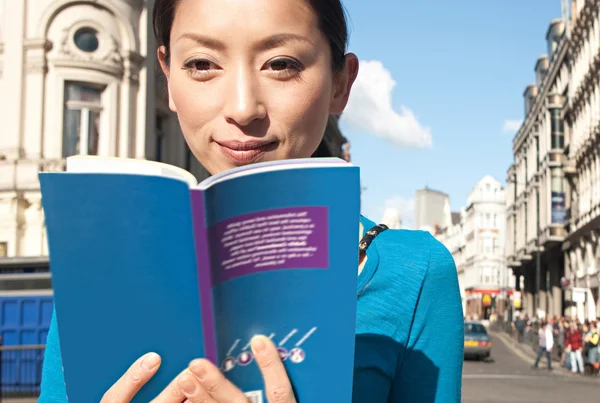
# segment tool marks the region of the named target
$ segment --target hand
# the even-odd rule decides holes
[[[181,372],[151,403],[248,403],[248,398],[223,375],[220,370],[207,360],[203,359],[198,359],[191,362],[188,368]],[[271,340],[263,336],[255,336],[251,344],[255,359],[262,373],[266,389],[266,400],[272,403],[296,403],[290,382],[278,352]],[[154,353],[149,353],[136,361],[127,371],[105,394],[100,403],[129,403],[141,388],[157,371],[160,365],[160,357]]]

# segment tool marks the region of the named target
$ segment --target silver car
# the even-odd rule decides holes
[[[464,324],[464,358],[473,357],[479,359],[487,359],[491,356],[492,343],[484,325],[478,322],[469,321]]]

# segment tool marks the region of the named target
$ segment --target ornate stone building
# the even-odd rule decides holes
[[[578,1],[574,10],[573,24],[571,28],[568,53],[571,73],[568,84],[568,98],[565,108],[564,114],[569,130],[569,144],[566,151],[568,162],[566,170],[570,190],[567,200],[570,213],[567,220],[568,235],[563,246],[565,253],[565,275],[570,284],[566,291],[567,315],[576,316],[581,320],[600,317],[600,304],[598,292],[600,283],[600,86],[600,1]]]
[[[525,118],[513,141],[514,164],[508,169],[507,182],[507,245],[506,252],[507,262],[517,277],[516,285],[520,286],[522,277],[524,286],[523,304],[523,308],[531,316],[538,313],[554,315],[562,314],[560,280],[564,272],[561,246],[567,233],[565,226],[566,217],[565,200],[566,195],[563,169],[565,162],[565,147],[563,111],[569,79],[569,67],[567,61],[568,44],[563,20],[557,19],[551,22],[546,35],[548,54],[539,57],[535,67],[536,82],[527,86],[524,94]]]
[[[528,86],[525,92],[525,119],[513,142],[514,164],[508,169],[507,204],[507,245],[506,254],[508,263],[524,284],[523,308],[530,316],[543,314],[576,316],[582,321],[600,316],[598,289],[600,277],[600,250],[598,246],[600,231],[600,91],[599,81],[600,47],[599,0],[572,0],[562,19],[552,21],[547,33],[548,54],[540,58],[536,67],[537,82]]]
[[[442,230],[437,237],[453,255],[457,269],[465,317],[488,320],[492,314],[504,315],[506,302],[511,296],[514,285],[513,277],[506,265],[504,257],[505,231],[505,200],[504,189],[500,183],[490,176],[484,176],[473,188],[467,198],[467,204],[461,212],[452,214],[452,224]]]

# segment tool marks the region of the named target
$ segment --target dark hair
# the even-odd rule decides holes
[[[332,66],[334,71],[339,71],[344,67],[345,61],[346,49],[348,38],[348,31],[345,12],[340,0],[305,0],[312,8],[319,18],[319,25],[322,32],[329,41],[331,50]],[[155,0],[153,11],[153,22],[154,34],[159,45],[166,48],[165,61],[168,65],[170,61],[170,38],[171,30],[175,15],[176,8],[181,0]]]

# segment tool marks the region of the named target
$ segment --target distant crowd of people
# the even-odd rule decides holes
[[[575,374],[590,375],[600,375],[600,352],[599,348],[600,332],[600,321],[587,321],[581,322],[576,318],[557,317],[540,319],[536,317],[530,318],[526,315],[521,315],[514,320],[512,325],[515,338],[518,342],[522,342],[527,335],[534,334],[537,342],[537,357],[532,367],[537,369],[541,359],[545,356],[548,369],[552,371],[552,355],[558,359],[561,367],[566,368]]]

